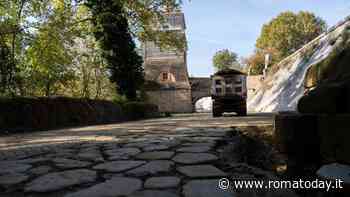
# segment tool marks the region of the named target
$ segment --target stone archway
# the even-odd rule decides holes
[[[193,111],[196,112],[196,103],[201,99],[208,97],[212,96],[211,95],[210,88],[211,90],[211,79],[209,78],[190,78],[191,91],[192,99]]]
[[[212,101],[211,97],[203,97],[194,102],[194,112],[198,112],[200,113],[207,112],[211,112],[212,110]]]

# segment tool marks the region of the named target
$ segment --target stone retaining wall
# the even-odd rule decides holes
[[[301,174],[305,175],[305,170],[309,170],[310,174],[314,174],[319,167],[324,164],[336,162],[350,164],[350,145],[347,140],[350,138],[349,127],[349,123],[350,114],[338,114],[334,115],[328,114],[280,114],[275,117],[275,130],[276,136],[279,140],[280,150],[288,155],[288,170],[292,170],[292,174]]]
[[[163,90],[147,91],[148,101],[155,105],[159,106],[159,111],[162,112],[169,112],[186,113],[190,113],[193,111],[193,107],[191,99],[191,90],[189,89],[175,89],[171,90]]]

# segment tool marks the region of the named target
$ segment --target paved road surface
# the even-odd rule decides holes
[[[211,118],[209,114],[189,114],[187,115],[177,115],[173,117],[116,124],[95,126],[13,135],[0,138],[0,196],[25,196],[104,197],[113,196],[150,197],[173,197],[180,196],[189,197],[240,196],[236,193],[222,190],[218,188],[218,179],[229,176],[221,161],[222,143],[233,126],[256,126],[272,124],[272,115],[266,114],[258,114],[245,117],[233,117]]]
[[[58,143],[63,143],[71,141],[88,141],[92,140],[97,141],[117,141],[121,138],[133,136],[138,137],[142,135],[151,134],[149,135],[162,133],[169,134],[177,133],[177,129],[185,127],[188,128],[207,128],[211,127],[224,128],[229,128],[233,126],[245,126],[268,125],[272,124],[273,119],[271,114],[255,114],[245,117],[230,116],[218,118],[212,118],[210,114],[202,113],[196,114],[181,114],[168,118],[154,119],[116,124],[93,126],[69,129],[22,134],[12,135],[9,137],[0,137],[0,150],[17,149],[21,147],[30,147]]]

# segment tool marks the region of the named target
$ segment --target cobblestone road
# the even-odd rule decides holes
[[[21,196],[106,197],[124,196],[139,197],[175,197],[179,196],[190,197],[239,196],[235,193],[218,189],[218,179],[229,176],[221,161],[222,146],[234,126],[272,125],[272,116],[266,115],[243,117],[226,117],[214,119],[207,114],[191,115],[178,115],[174,117],[107,125],[96,126],[5,136],[0,138],[0,196]]]

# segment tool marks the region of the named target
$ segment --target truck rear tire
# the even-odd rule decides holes
[[[237,113],[238,116],[247,116],[247,109],[245,108],[243,109],[242,109],[238,112]]]
[[[213,109],[212,115],[214,116],[212,117],[221,117],[222,116],[222,112],[221,112],[217,110]]]

